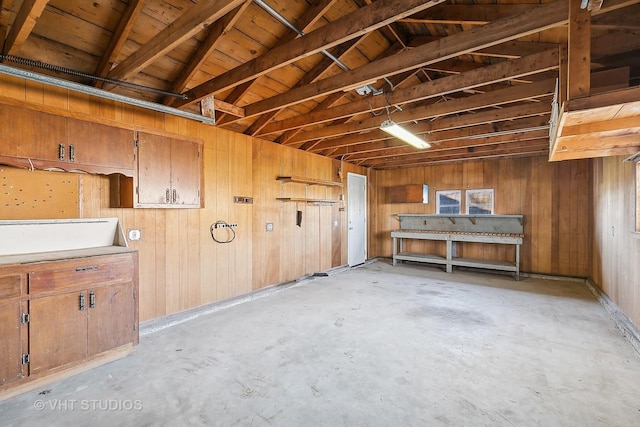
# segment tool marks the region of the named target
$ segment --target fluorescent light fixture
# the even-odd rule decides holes
[[[430,144],[414,134],[397,124],[390,119],[386,119],[380,126],[380,129],[391,135],[396,137],[419,149],[424,149],[432,147]]]

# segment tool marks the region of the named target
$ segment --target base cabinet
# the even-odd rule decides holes
[[[128,354],[138,340],[138,252],[119,249],[119,253],[94,256],[78,256],[77,250],[74,257],[45,262],[21,263],[0,267],[0,382],[0,399],[17,386],[44,379],[50,374],[68,370],[80,371],[84,362],[99,360],[104,355],[120,349],[128,349],[122,355]]]

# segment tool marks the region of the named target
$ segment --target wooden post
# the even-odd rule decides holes
[[[580,8],[581,0],[570,0],[569,14],[568,35],[568,52],[567,99],[569,100],[580,97],[588,96],[590,92],[591,29],[590,24],[590,13],[585,9]]]

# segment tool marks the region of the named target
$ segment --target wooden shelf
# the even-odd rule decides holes
[[[295,176],[278,176],[276,179],[283,182],[302,183],[309,185],[316,185],[338,187],[343,187],[343,184],[341,182],[319,179],[303,177]]]
[[[335,200],[321,199],[317,199],[297,197],[278,197],[277,200],[288,202],[302,202],[312,204],[334,204],[338,202]]]

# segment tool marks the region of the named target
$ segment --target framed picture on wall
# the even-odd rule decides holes
[[[436,192],[436,214],[461,214],[461,190],[441,190]]]
[[[474,215],[490,215],[494,214],[494,189],[474,189],[472,190],[466,190],[466,213]]]

